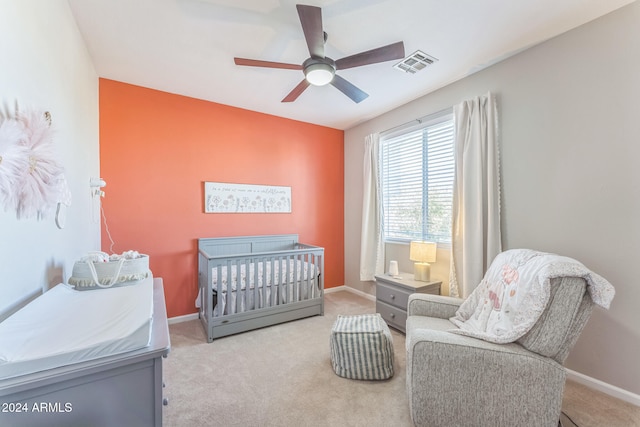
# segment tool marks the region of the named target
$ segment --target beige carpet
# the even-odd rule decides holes
[[[219,339],[208,345],[201,324],[197,320],[170,325],[172,349],[164,365],[166,387],[165,395],[170,401],[163,411],[164,425],[172,427],[219,426],[392,426],[396,427],[411,426],[405,389],[405,364],[404,335],[392,329],[395,352],[394,377],[384,381],[361,381],[344,379],[334,374],[329,361],[329,339],[331,327],[338,314],[375,313],[374,302],[348,292],[334,292],[325,295],[325,316],[318,316]],[[581,427],[602,425],[592,398],[579,388],[579,393],[564,403],[572,410],[568,413]],[[611,423],[611,417],[607,415],[608,425],[637,425]],[[568,382],[567,389],[572,390]]]
[[[404,386],[405,378],[404,335],[392,330],[395,352],[394,377],[384,381],[366,381],[350,380],[339,377],[332,370],[329,357],[329,339],[331,327],[338,314],[375,313],[375,303],[347,292],[325,294],[325,315],[308,318],[220,339],[208,345],[200,321],[192,321],[171,325],[172,350],[165,362],[165,395],[170,401],[163,414],[165,426],[411,426]]]

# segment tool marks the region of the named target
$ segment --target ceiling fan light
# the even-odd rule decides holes
[[[322,63],[316,63],[308,66],[304,69],[305,77],[308,82],[313,85],[318,86],[322,86],[327,84],[331,82],[335,73],[335,69],[328,64]]]

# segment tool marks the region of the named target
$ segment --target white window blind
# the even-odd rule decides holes
[[[445,243],[451,241],[451,217],[454,171],[454,125],[452,111],[422,120],[420,124],[381,135],[381,185],[382,189],[384,234],[385,240],[396,240],[400,241],[423,240]]]

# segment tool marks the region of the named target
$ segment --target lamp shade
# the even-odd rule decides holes
[[[322,86],[330,83],[334,76],[335,70],[331,65],[323,63],[315,63],[304,67],[304,73],[306,78],[309,83],[316,86]]]
[[[413,241],[410,244],[410,260],[415,262],[428,263],[436,261],[436,253],[437,245],[435,242]]]

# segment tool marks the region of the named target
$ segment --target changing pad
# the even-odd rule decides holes
[[[88,291],[77,291],[67,284],[59,284],[15,313],[0,324],[0,379],[4,379],[139,349],[149,345],[153,312],[153,279],[151,275],[136,284],[129,286]]]

